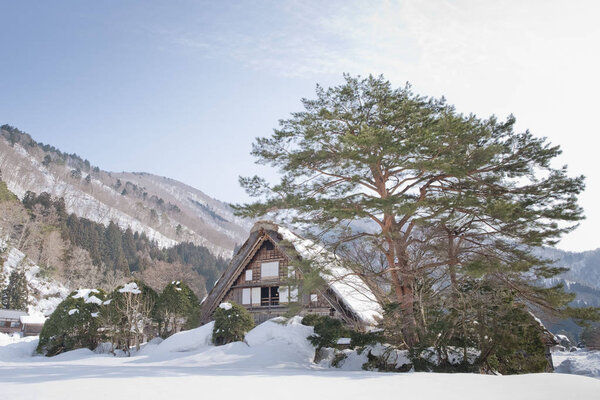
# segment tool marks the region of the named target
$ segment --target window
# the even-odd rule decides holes
[[[252,270],[250,269],[245,271],[245,280],[248,281],[252,281]]]
[[[279,302],[282,303],[297,302],[298,300],[298,291],[297,287],[293,286],[289,287],[290,286],[284,286],[279,288]]]
[[[250,305],[251,303],[251,289],[249,288],[243,288],[242,291],[242,304],[245,305]]]
[[[260,288],[261,292],[261,306],[272,306],[279,305],[279,287],[276,286],[272,287],[264,287]]]
[[[279,276],[279,261],[276,261],[272,262],[265,262],[261,263],[261,279],[268,278],[278,278]]]
[[[254,305],[259,306],[261,302],[261,288],[259,287],[255,287],[251,289],[251,301],[252,305]]]
[[[292,287],[290,293],[290,301],[293,302],[297,302],[298,300],[298,288],[296,287]]]
[[[318,301],[318,297],[317,294],[310,294],[310,300],[312,303],[316,303]]]
[[[13,328],[19,327],[19,321],[11,321],[10,327]]]

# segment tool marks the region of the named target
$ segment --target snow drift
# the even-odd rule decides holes
[[[37,338],[18,338],[0,334],[0,379],[3,394],[8,398],[31,399],[61,399],[84,395],[87,400],[99,399],[166,398],[188,399],[204,397],[263,399],[267,393],[284,396],[288,399],[355,398],[388,398],[401,396],[405,398],[458,400],[481,399],[541,400],[558,399],[594,399],[600,392],[600,380],[586,377],[562,374],[537,374],[517,376],[489,376],[474,374],[448,374],[414,373],[397,374],[362,371],[347,371],[313,364],[314,349],[305,338],[313,333],[311,327],[301,325],[299,317],[286,321],[276,319],[265,322],[248,333],[245,341],[216,347],[211,344],[212,323],[174,335],[164,341],[152,340],[139,352],[130,357],[115,357],[111,355],[94,353],[86,349],[71,351],[52,358],[31,356],[37,342]],[[343,367],[351,369],[359,369],[362,361],[357,359],[352,368],[351,361]]]

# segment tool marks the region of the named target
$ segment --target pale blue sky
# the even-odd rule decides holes
[[[236,202],[247,200],[236,179],[240,175],[272,173],[258,167],[248,154],[254,137],[268,135],[280,119],[299,109],[301,97],[312,97],[316,82],[326,86],[340,83],[343,71],[355,74],[382,73],[397,86],[409,80],[420,94],[444,96],[460,110],[485,116],[515,114],[519,125],[564,147],[563,163],[568,163],[573,172],[588,175],[588,191],[581,197],[588,219],[559,246],[566,249],[582,250],[600,247],[596,226],[600,225],[600,169],[596,165],[599,132],[595,121],[598,105],[600,58],[597,48],[600,41],[599,7],[592,1],[396,1],[37,1],[0,0],[1,31],[0,38],[0,123],[9,123],[31,134],[37,140],[76,153],[107,170],[146,171],[174,178],[192,185],[221,200]]]

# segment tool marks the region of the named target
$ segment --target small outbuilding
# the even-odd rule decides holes
[[[40,334],[46,319],[44,316],[30,315],[25,311],[20,310],[0,309],[0,333],[5,333],[10,334],[19,333],[23,336],[36,336]]]
[[[20,316],[21,330],[23,336],[38,336],[41,332],[44,325],[46,318],[43,316],[31,315]]]
[[[7,333],[9,334],[21,332],[22,327],[21,323],[20,318],[28,315],[26,311],[19,310],[5,309],[0,309],[0,333]]]

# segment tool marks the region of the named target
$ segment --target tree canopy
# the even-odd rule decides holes
[[[452,332],[465,331],[469,319],[464,308],[475,300],[469,296],[481,296],[483,286],[509,290],[507,296],[521,304],[548,312],[564,311],[569,300],[560,287],[545,288],[531,284],[562,272],[534,255],[531,248],[556,244],[562,235],[574,229],[584,216],[576,198],[584,189],[584,176],[570,177],[566,166],[553,166],[561,148],[528,132],[515,132],[515,119],[512,115],[503,121],[493,116],[486,119],[460,113],[444,100],[414,94],[410,85],[394,89],[382,76],[362,78],[345,75],[345,83],[328,89],[317,86],[316,99],[302,99],[304,110],[292,113],[290,118],[282,120],[271,136],[256,139],[252,151],[258,163],[272,166],[280,172],[281,179],[273,185],[258,176],[240,178],[240,183],[257,202],[236,206],[238,214],[255,217],[267,215],[302,229],[306,228],[326,239],[333,250],[360,261],[353,264],[355,272],[381,289],[381,302],[397,304],[402,342],[410,348],[425,339],[433,314],[453,315]]]

